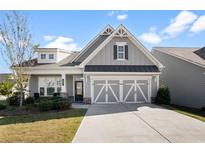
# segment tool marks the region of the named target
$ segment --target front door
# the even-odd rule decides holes
[[[80,102],[83,101],[83,81],[75,81],[75,101],[79,102],[80,100]]]

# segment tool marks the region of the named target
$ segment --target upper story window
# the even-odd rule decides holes
[[[128,46],[126,42],[116,42],[116,45],[114,45],[114,59],[117,60],[128,60]]]
[[[54,58],[54,54],[49,54],[49,60],[53,60]]]
[[[122,60],[125,59],[125,47],[123,46],[117,46],[117,58],[118,60]]]
[[[46,54],[41,54],[41,59],[46,59]]]

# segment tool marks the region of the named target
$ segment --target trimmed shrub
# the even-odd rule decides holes
[[[16,95],[12,95],[12,96],[7,98],[7,103],[11,106],[18,106],[19,104],[19,97]]]
[[[2,110],[6,109],[6,104],[4,104],[0,103],[0,110]]]
[[[34,104],[34,100],[35,101],[33,97],[27,97],[24,101],[25,104]]]
[[[59,97],[60,95],[60,93],[55,93],[54,92],[53,97]]]
[[[45,101],[47,102],[41,102],[38,104],[39,110],[43,111],[47,111],[52,110],[52,104],[53,103],[49,102]]]
[[[39,110],[43,111],[56,110],[61,110],[70,109],[71,107],[71,103],[67,100],[69,99],[58,97],[54,98],[52,98],[51,100],[51,98],[46,100],[46,98],[40,99],[40,102],[38,104]]]
[[[40,97],[39,93],[34,93],[34,99],[37,100],[40,98]]]
[[[170,92],[168,86],[163,85],[161,86],[160,87],[157,93],[157,95],[155,101],[156,104],[170,104],[171,99],[170,96]]]

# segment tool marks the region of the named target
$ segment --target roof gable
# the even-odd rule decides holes
[[[114,30],[114,28],[112,26],[108,25],[101,31],[101,32],[96,35],[98,36],[96,36],[84,47],[79,55],[73,59],[74,64],[75,63],[79,63],[79,64],[83,61],[98,47]]]
[[[95,56],[109,41],[114,37],[128,37],[145,55],[147,57],[159,68],[163,68],[164,67],[157,59],[153,57],[149,51],[127,30],[123,25],[120,25],[116,30],[112,32],[113,33],[109,35],[91,54],[89,54],[89,56],[84,59],[80,65],[80,67],[84,67],[91,59],[95,57]]]

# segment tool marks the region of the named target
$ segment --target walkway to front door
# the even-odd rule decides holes
[[[98,142],[156,142],[205,142],[205,123],[187,116],[177,113],[173,111],[162,108],[156,105],[150,104],[105,104],[101,105],[98,104],[94,105],[90,105],[85,117],[82,122],[72,142],[89,142],[93,143]]]

